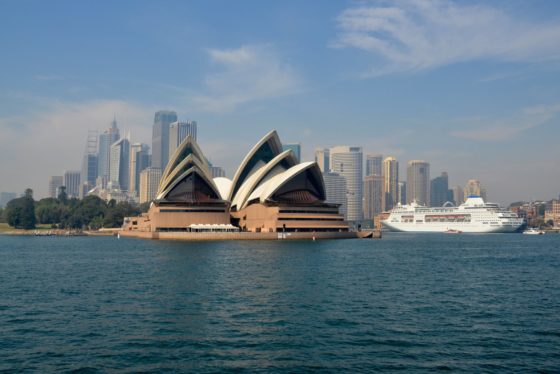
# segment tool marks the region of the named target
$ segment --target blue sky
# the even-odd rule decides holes
[[[106,129],[115,112],[121,129],[130,129],[134,141],[150,142],[152,115],[158,109],[176,109],[181,119],[196,119],[199,124],[199,141],[208,157],[216,164],[225,166],[229,176],[253,143],[274,127],[285,142],[302,142],[304,159],[311,159],[314,148],[346,144],[362,146],[365,152],[397,156],[404,177],[408,159],[424,159],[431,163],[432,178],[447,170],[453,185],[464,185],[467,179],[478,178],[486,187],[491,200],[505,203],[516,200],[549,199],[560,194],[560,152],[557,139],[560,133],[560,3],[553,1],[413,1],[283,1],[273,2],[251,1],[117,1],[80,2],[0,1],[0,191],[19,191],[32,186],[39,197],[46,195],[48,175],[60,175],[64,169],[79,169],[88,129]]]

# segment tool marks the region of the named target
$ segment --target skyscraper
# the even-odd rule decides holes
[[[486,202],[487,195],[486,197],[486,190],[481,186],[480,181],[475,179],[470,179],[467,183],[464,190],[464,197],[465,199],[469,197],[470,196],[479,196],[483,198]]]
[[[282,150],[285,151],[289,149],[291,149],[294,153],[296,157],[298,163],[301,162],[301,143],[285,143],[287,144],[282,144]]]
[[[149,147],[147,144],[139,143],[135,143],[130,146],[130,149],[129,188],[128,190],[131,196],[138,196],[139,194],[140,172],[148,167],[150,162]]]
[[[369,175],[364,178],[364,219],[372,219],[376,216],[382,212],[384,194],[383,193],[383,178],[381,175],[373,174],[374,175]]]
[[[390,156],[384,159],[382,165],[382,175],[384,178],[384,193],[385,195],[383,211],[387,211],[392,209],[399,201],[398,187],[399,185],[399,172],[398,168],[399,166],[398,162],[395,158]]]
[[[113,186],[118,185],[121,190],[127,191],[129,187],[129,179],[130,175],[129,171],[130,161],[130,141],[126,138],[122,138],[109,147],[111,151],[110,164],[110,169],[109,180]]]
[[[337,173],[331,172],[322,173],[325,186],[326,198],[326,202],[334,204],[339,204],[339,213],[343,215],[347,220],[347,188],[346,179]]]
[[[441,176],[435,178],[431,180],[430,185],[430,205],[433,207],[440,207],[444,205],[447,201],[451,201],[453,198],[453,193],[449,190],[448,181],[448,176],[447,172],[442,172]]]
[[[458,206],[459,205],[463,203],[465,201],[464,196],[464,191],[462,187],[460,186],[455,186],[453,189],[453,198],[454,204]]]
[[[116,116],[111,124],[111,127],[103,132],[99,137],[98,167],[98,176],[104,177],[108,178],[110,171],[110,151],[111,145],[121,138],[117,127]]]
[[[153,200],[156,196],[162,174],[162,170],[158,168],[150,168],[143,169],[140,174],[139,198],[139,202],[142,203],[148,202]]]
[[[323,149],[316,149],[315,152],[315,161],[318,165],[320,169],[323,173],[326,173],[330,171],[330,150],[327,148]]]
[[[366,156],[366,176],[376,175],[381,176],[382,174],[382,169],[383,157],[381,154],[377,154],[371,155],[371,154]]]
[[[81,176],[80,197],[82,197],[95,186],[98,175],[98,132],[89,130],[85,150],[82,162]]]
[[[66,188],[66,193],[68,197],[73,197],[77,198],[80,194],[80,189],[81,171],[64,171],[64,185]]]
[[[177,121],[177,114],[173,111],[164,110],[155,112],[152,136],[152,167],[157,168],[164,169],[168,163],[169,157],[169,132],[170,124]]]
[[[406,204],[407,200],[406,196],[407,185],[406,181],[399,181],[398,184],[398,199],[397,203],[404,204],[402,205]]]
[[[196,142],[197,138],[197,121],[190,121],[182,122],[176,121],[170,124],[169,131],[169,150],[168,154],[170,158],[177,148],[183,141],[187,136],[191,136]]]
[[[363,186],[363,181],[362,177],[363,171],[363,156],[361,147],[339,146],[330,149],[330,166],[332,171],[341,175],[346,180],[347,192],[347,214],[348,220],[353,221],[361,220],[363,212],[362,208]]]
[[[59,188],[64,185],[64,180],[63,176],[50,176],[48,181],[48,185],[49,197],[54,198],[58,198]]]
[[[430,202],[430,164],[421,160],[412,160],[408,162],[407,171],[407,202],[410,203],[414,201],[421,205],[429,206]]]

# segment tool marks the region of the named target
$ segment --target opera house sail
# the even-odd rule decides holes
[[[282,146],[276,131],[271,131],[256,144],[242,161],[232,180],[225,178],[212,178],[209,165],[196,141],[191,137],[187,137],[173,154],[162,175],[156,199],[152,202],[148,212],[139,217],[127,217],[123,226],[123,235],[151,238],[192,239],[200,238],[193,233],[213,233],[224,239],[228,237],[219,235],[227,232],[230,238],[249,239],[273,239],[279,233],[295,238],[317,237],[355,237],[349,232],[347,223],[338,211],[339,205],[327,203],[322,175],[316,162],[298,163],[292,150],[282,151]]]

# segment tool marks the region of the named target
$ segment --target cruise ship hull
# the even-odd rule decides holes
[[[512,233],[517,231],[521,226],[520,224],[492,225],[473,225],[468,223],[460,224],[447,225],[435,223],[424,224],[404,223],[392,224],[384,220],[383,225],[391,231],[400,232],[423,232],[427,233],[432,232],[437,232],[441,233],[453,230],[461,231],[463,233]]]

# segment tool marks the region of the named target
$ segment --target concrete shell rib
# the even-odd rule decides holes
[[[220,193],[220,195],[223,200],[227,200],[229,193],[231,189],[232,182],[230,179],[223,177],[218,177],[213,179],[215,184],[217,188]]]
[[[200,170],[206,174],[206,177],[208,180],[210,175],[203,162],[197,157],[193,154],[189,154],[186,158],[181,161],[167,176],[164,180],[162,177],[158,191],[158,194],[164,191],[174,180],[178,175],[196,165]]]
[[[250,175],[246,175],[243,179],[242,177],[245,171],[251,163],[251,161],[255,158],[257,153],[265,143],[269,143],[271,148],[275,154],[271,159],[273,158],[282,152],[282,146],[276,130],[272,130],[261,139],[251,150],[245,157],[236,172],[234,177],[232,181],[232,187],[228,199],[230,201],[232,201],[235,195],[241,186]],[[262,160],[264,165],[271,160]],[[250,170],[247,172],[251,172]]]
[[[193,166],[193,167],[182,173],[179,177],[175,178],[171,184],[162,192],[158,194],[157,199],[159,200],[163,199],[171,192],[173,188],[185,178],[191,174],[194,173],[198,174],[201,178],[203,178],[208,185],[212,188],[216,196],[221,196],[212,178],[209,179],[207,175],[201,170],[197,166]]]
[[[317,178],[321,177],[320,171],[316,162],[307,162],[305,163],[301,163],[274,177],[267,182],[261,185],[256,189],[253,192],[249,197],[247,201],[251,201],[258,198],[260,203],[265,203],[267,199],[271,198],[277,190],[289,182],[298,175],[308,170],[313,171]],[[324,201],[325,190],[321,191],[322,196],[321,197]],[[324,182],[321,180],[318,185],[323,186],[324,190]]]
[[[204,164],[206,169],[209,170],[209,166],[200,148],[192,136],[188,135],[179,146],[175,151],[171,157],[167,165],[162,174],[162,181],[166,179],[173,169],[175,169],[184,158],[191,154],[195,156]],[[192,152],[185,154],[185,150],[191,145]]]
[[[270,179],[277,175],[287,170],[280,165],[283,160],[287,162],[290,168],[296,165],[297,163],[295,156],[292,150],[286,150],[277,156],[245,180],[233,198],[231,207],[234,208],[243,209],[246,205],[249,196],[254,190],[264,179],[266,177]]]

